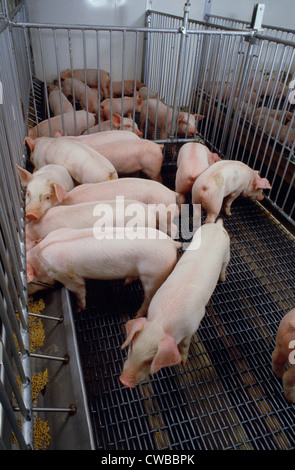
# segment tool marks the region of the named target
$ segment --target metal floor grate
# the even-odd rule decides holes
[[[287,232],[257,204],[240,198],[233,205],[233,216],[224,218],[224,224],[231,237],[231,257],[226,282],[218,284],[206,310],[206,314],[190,348],[189,358],[185,367],[178,366],[161,370],[146,382],[131,390],[122,386],[119,379],[126,353],[120,349],[125,339],[125,322],[133,316],[141,302],[142,289],[139,281],[127,286],[122,282],[87,282],[87,309],[75,317],[76,328],[97,449],[112,450],[165,450],[232,449],[242,450],[295,449],[295,405],[288,403],[284,396],[281,381],[274,376],[271,369],[271,356],[278,326],[282,316],[294,306],[295,280],[295,239]]]

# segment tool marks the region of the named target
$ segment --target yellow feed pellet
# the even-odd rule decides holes
[[[34,446],[34,450],[45,450],[49,446],[51,437],[49,433],[50,429],[47,421],[42,421],[37,415],[33,415],[33,434]],[[18,446],[18,442],[16,438],[14,433],[12,431],[12,440],[14,444]],[[21,419],[18,419],[18,424],[22,430],[22,423]]]

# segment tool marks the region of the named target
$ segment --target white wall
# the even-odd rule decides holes
[[[115,25],[134,26],[141,26],[143,25],[146,0],[54,0],[28,0],[30,19],[32,22],[55,23],[68,25],[79,24],[106,25],[111,26]]]
[[[70,25],[91,25],[139,27],[144,25],[145,5],[145,0],[62,0],[28,0],[29,14],[31,23],[38,23]],[[41,41],[39,32],[35,30],[32,31],[33,50],[37,76],[43,81],[45,75],[48,82],[52,82],[57,76],[58,65],[61,71],[70,67],[69,41],[66,30],[56,30],[56,48],[52,29],[43,30],[41,32]],[[110,35],[106,33],[99,33],[99,40],[93,32],[85,32],[87,68],[97,68],[97,56],[99,52],[99,68],[110,71],[112,66],[112,75],[114,80],[121,80],[122,74],[122,50],[123,44],[122,33],[113,33],[112,38],[112,58],[110,52]],[[128,33],[126,37],[125,70],[125,79],[134,79],[135,52],[136,44],[135,34]],[[81,31],[71,32],[71,45],[73,68],[84,68],[83,41]],[[141,79],[141,62],[143,35],[140,34],[138,48],[139,52],[138,56],[137,79]],[[99,42],[99,51],[96,47]]]
[[[183,17],[185,0],[62,0],[28,0],[30,21],[34,23],[49,23],[70,25],[89,24],[94,25],[140,27],[144,26],[145,10],[152,9]],[[48,30],[42,30],[43,62],[46,76],[50,82],[57,76],[57,59],[61,70],[70,68],[69,44],[66,31],[57,31],[57,38],[58,58],[56,59],[54,39],[52,31]],[[100,33],[99,40],[99,67],[109,71],[112,63],[114,80],[120,80],[122,76],[122,33],[113,33],[113,53],[110,57],[110,36],[106,33]],[[294,0],[264,0],[265,6],[264,23],[276,25],[291,29],[295,27],[293,20],[294,16]],[[211,0],[211,14],[250,21],[256,0],[244,0],[240,2],[233,0]],[[125,79],[134,79],[135,50],[135,35],[128,33],[126,42],[125,67]],[[84,68],[83,44],[81,32],[72,33],[72,49],[73,68]],[[94,32],[85,34],[86,46],[87,68],[97,67],[97,39]],[[37,76],[42,80],[44,79],[43,68],[41,64],[41,50],[38,32],[32,31],[34,56]],[[189,18],[202,20],[205,3],[205,0],[191,0]],[[141,54],[143,46],[143,34],[139,34],[137,79],[141,79]]]
[[[31,21],[38,22],[70,24],[120,25],[131,26],[143,26],[145,9],[151,9],[172,14],[179,16],[183,16],[184,0],[62,0],[28,0],[29,9]],[[289,29],[295,29],[294,16],[295,11],[294,0],[263,0],[260,2],[265,4],[264,23],[272,25],[279,26]],[[250,21],[254,5],[259,2],[256,0],[243,0],[243,2],[239,2],[235,0],[211,0],[211,12],[217,15]],[[189,17],[192,19],[202,19],[205,4],[204,0],[190,0],[191,4]]]

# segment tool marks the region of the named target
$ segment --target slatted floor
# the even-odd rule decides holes
[[[120,349],[125,339],[125,322],[133,317],[142,299],[142,291],[139,281],[125,287],[123,281],[109,282],[87,282],[87,309],[75,317],[76,328],[97,449],[112,450],[194,450],[227,449],[248,450],[295,449],[295,405],[288,403],[284,396],[281,381],[274,376],[271,369],[271,356],[274,346],[275,337],[280,320],[295,305],[295,242],[293,237],[273,218],[257,204],[240,198],[233,205],[233,216],[224,218],[224,224],[231,238],[231,257],[226,282],[218,284],[207,307],[206,314],[192,342],[187,365],[163,369],[133,390],[122,386],[119,379],[126,353]]]

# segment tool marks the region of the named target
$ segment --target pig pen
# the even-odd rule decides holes
[[[24,449],[171,450],[287,450],[295,448],[295,407],[285,399],[281,381],[274,376],[271,367],[271,357],[280,320],[294,305],[294,272],[295,250],[294,227],[294,144],[283,145],[267,137],[263,145],[248,137],[250,148],[244,144],[243,132],[250,133],[250,127],[242,126],[246,118],[214,95],[218,82],[221,97],[229,82],[238,90],[240,83],[249,84],[263,66],[265,55],[253,48],[263,48],[273,40],[260,38],[256,31],[234,31],[227,27],[189,20],[186,3],[184,19],[148,11],[146,28],[131,28],[30,24],[22,2],[15,2],[10,9],[5,1],[2,5],[0,39],[2,47],[0,78],[4,91],[0,125],[1,154],[3,165],[1,176],[1,350],[3,359],[1,367],[1,449],[19,448]],[[87,308],[79,314],[74,314],[74,299],[65,288],[45,290],[28,300],[26,292],[24,232],[24,196],[15,169],[15,163],[31,167],[23,143],[27,129],[50,117],[47,84],[55,78],[61,87],[60,75],[63,69],[90,66],[108,68],[113,79],[139,78],[168,105],[174,108],[172,130],[164,142],[163,183],[174,190],[177,154],[181,146],[190,141],[201,141],[226,159],[240,159],[270,178],[273,188],[263,204],[239,198],[233,205],[232,217],[222,217],[231,241],[231,258],[225,283],[218,283],[206,310],[206,314],[192,341],[186,365],[163,369],[134,389],[123,387],[119,378],[127,352],[120,349],[125,339],[125,323],[133,317],[141,302],[143,293],[139,280],[125,286],[123,281],[87,281]],[[193,139],[176,133],[179,109],[206,115],[197,125]],[[283,57],[293,59],[293,45],[280,42],[279,49]],[[148,123],[143,137],[160,142],[158,129],[152,132]],[[191,228],[191,220],[184,222],[180,238],[185,244]],[[129,35],[132,39],[134,61],[131,75],[127,59],[130,55]],[[122,53],[120,66],[114,62],[113,55],[119,42]],[[48,72],[49,62],[48,49],[55,65],[55,74]],[[66,43],[67,63],[61,61],[60,53]],[[29,317],[41,322],[36,333]],[[276,83],[289,78],[278,71]],[[246,102],[242,90],[238,95],[239,105]],[[251,129],[265,140],[251,120]],[[74,47],[83,52],[78,63]],[[284,101],[283,111],[291,109],[292,104]],[[15,376],[19,376],[22,385],[19,393]],[[133,118],[138,124],[139,116],[133,111]],[[42,338],[33,345],[34,336]],[[108,43],[107,52],[100,47]],[[291,60],[289,73],[295,65]]]

